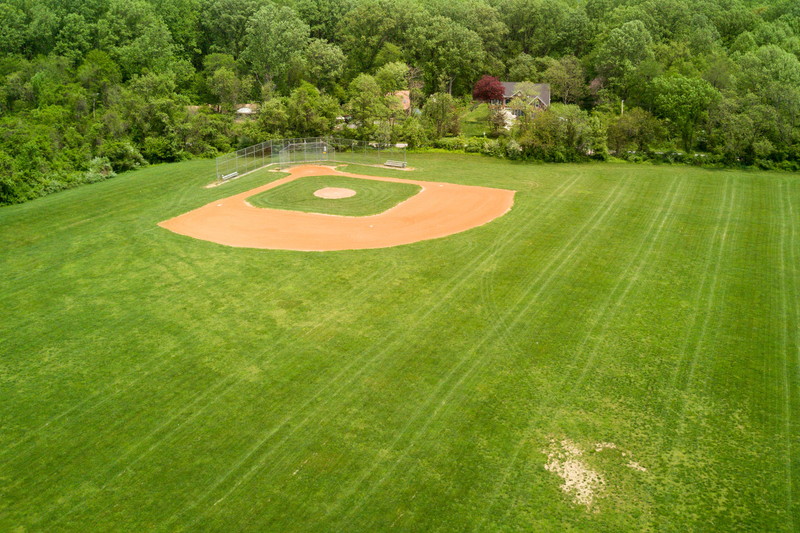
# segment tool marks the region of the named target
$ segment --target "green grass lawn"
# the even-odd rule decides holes
[[[422,189],[418,186],[411,184],[379,181],[341,176],[307,176],[247,198],[248,202],[257,207],[349,216],[367,216],[381,213],[414,195]],[[316,197],[313,193],[324,188],[345,188],[355,191],[357,195],[346,198],[328,199]]]
[[[510,213],[484,226],[454,236],[389,249],[311,253],[230,248],[173,234],[156,223],[282,176],[259,171],[209,190],[214,161],[195,161],[149,168],[0,211],[0,531],[642,531],[796,531],[800,526],[800,331],[800,179],[797,175],[638,165],[526,165],[456,154],[408,155],[414,173],[362,167],[364,173],[518,190]],[[560,470],[568,460],[582,472],[595,497],[590,510],[561,489]]]
[[[489,108],[487,103],[477,105],[474,109],[467,110],[461,117],[461,131],[462,135],[470,137],[475,136],[481,137],[490,132],[491,130],[488,120],[489,116]]]

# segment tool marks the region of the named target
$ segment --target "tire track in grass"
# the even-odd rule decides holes
[[[173,361],[170,357],[162,357],[169,351],[169,347],[155,355],[153,359],[160,358],[162,362],[150,368],[149,372],[143,373],[133,380],[125,382],[125,387],[119,387],[120,382],[125,380],[119,379],[65,411],[53,417],[27,434],[22,438],[7,445],[4,449],[0,450],[0,457],[3,457],[20,446],[29,442],[47,430],[56,423],[61,421],[68,417],[70,422],[79,419],[132,389],[145,380],[150,378]],[[5,461],[8,463],[19,460],[23,450]],[[148,361],[137,366],[135,372],[147,367]]]
[[[499,309],[492,296],[492,291],[495,269],[500,263],[499,257],[496,253],[492,258],[491,263],[487,264],[485,270],[489,273],[479,279],[479,289],[481,297],[481,302],[486,305],[487,309],[484,313],[487,321],[491,321],[493,325],[499,324],[502,319]],[[517,351],[516,344],[508,332],[508,328],[505,328],[497,334],[502,337],[506,346]],[[528,278],[523,278],[517,281],[517,285],[525,285]],[[522,245],[527,247],[527,244],[523,241]],[[543,238],[539,236],[539,243]]]
[[[531,217],[525,223],[510,231],[505,239],[496,241],[498,246],[487,248],[473,258],[455,274],[449,277],[442,290],[442,296],[432,301],[438,302],[418,316],[413,325],[396,329],[393,333],[387,336],[387,342],[379,349],[369,346],[355,357],[314,394],[307,399],[268,431],[221,475],[198,497],[194,498],[190,505],[172,515],[161,526],[161,530],[169,530],[176,521],[206,501],[214,491],[230,478],[259,452],[270,439],[296,418],[302,414],[321,397],[338,397],[370,367],[388,355],[395,347],[404,345],[407,334],[426,322],[428,317],[440,308],[469,280],[476,275],[476,266],[481,264],[500,250],[513,243],[514,239],[537,221],[539,217]],[[546,212],[556,200],[565,194],[580,180],[580,175],[560,185],[543,201],[539,212],[539,216]],[[313,415],[321,416],[324,405],[319,405],[298,422],[292,424],[290,429],[276,445],[278,447],[286,443],[291,436],[314,420]],[[231,488],[211,506],[217,505],[259,469],[270,454],[270,449],[260,456],[254,466],[247,470]],[[189,527],[202,517],[202,513],[183,527]]]
[[[686,423],[686,412],[688,408],[690,390],[694,384],[696,368],[703,348],[709,341],[708,330],[712,317],[719,313],[713,313],[717,296],[721,267],[729,237],[730,226],[736,198],[736,190],[733,186],[734,178],[728,178],[725,183],[722,201],[717,213],[717,220],[709,244],[709,248],[700,283],[697,290],[694,307],[696,311],[687,325],[684,344],[679,354],[679,358],[669,384],[666,398],[670,397],[670,391],[674,396],[674,401],[681,404],[672,410],[674,414],[674,426],[670,429],[667,421],[667,430],[663,434],[662,444],[657,447],[670,453],[683,445],[687,428]],[[674,464],[668,460],[661,479],[674,479],[672,472]],[[679,381],[683,381],[682,387],[678,388]],[[681,373],[686,376],[681,380]]]
[[[671,376],[668,385],[668,391],[674,391],[681,380],[681,373],[689,373],[684,380],[684,391],[691,383],[694,369],[711,315],[710,311],[713,307],[713,295],[720,268],[720,260],[731,216],[732,202],[734,195],[731,184],[733,179],[729,178],[725,182],[721,208],[717,214],[719,220],[715,223],[703,268],[703,273],[697,288],[693,309],[695,309],[683,335],[684,342],[678,355],[679,359]],[[689,351],[693,353],[691,360],[687,360]],[[713,270],[713,279],[710,274]]]
[[[48,247],[65,232],[74,233],[73,226],[93,223],[104,225],[112,224],[114,230],[113,235],[123,234],[127,237],[141,234],[156,228],[158,226],[144,228],[138,231],[131,232],[129,224],[124,223],[131,219],[127,211],[120,213],[118,209],[114,211],[96,209],[89,215],[85,214],[86,206],[79,203],[80,199],[74,198],[56,213],[63,218],[65,213],[74,213],[78,214],[58,223],[60,219],[53,221],[54,231],[39,239],[32,245],[36,248]],[[122,184],[119,188],[108,189],[99,193],[95,190],[92,199],[93,203],[91,207],[107,205],[118,207],[132,196],[145,197],[154,190],[164,190],[163,184],[155,184],[143,187],[135,188],[134,182]],[[14,282],[4,290],[0,284],[0,297],[13,296],[22,292],[29,284],[30,279],[34,277],[40,278],[46,272],[45,268],[36,268],[38,263],[22,263],[18,260],[17,275],[10,279]],[[95,233],[79,234],[87,251],[69,258],[73,260],[84,259],[96,253],[97,237]],[[34,257],[45,255],[39,249],[27,254]],[[185,196],[187,190],[191,190],[195,186],[187,186],[181,196]],[[49,206],[44,209],[49,213],[53,207]],[[171,205],[167,203],[164,209]],[[105,242],[105,237],[100,241]],[[168,194],[165,190],[164,195]]]
[[[792,362],[794,369],[794,379],[795,391],[800,385],[800,325],[800,283],[798,283],[798,245],[797,232],[799,219],[795,212],[793,200],[800,197],[800,191],[794,191],[791,185],[797,186],[798,181],[793,179],[789,182],[786,197],[786,201],[788,208],[788,219],[790,228],[789,265],[791,265],[791,272],[792,288],[790,293],[794,295],[793,316],[787,325],[792,333],[794,348],[794,358]],[[796,473],[792,463],[794,458],[793,448],[789,456],[789,463],[791,471],[792,492],[790,506],[790,513],[792,530],[795,526],[795,511],[798,506],[796,499],[794,488]],[[800,441],[798,427],[798,412],[792,408],[793,421],[789,437]]]
[[[671,183],[669,192],[664,195],[662,202],[639,241],[639,245],[631,258],[623,269],[608,297],[600,307],[600,311],[594,314],[595,319],[585,335],[576,352],[576,359],[584,355],[589,340],[593,337],[598,326],[605,324],[601,332],[601,337],[592,344],[592,352],[610,334],[608,326],[619,312],[621,302],[626,298],[644,268],[650,264],[650,257],[659,243],[659,248],[665,244],[659,240],[665,227],[674,222],[675,217],[674,210],[677,199],[683,196],[684,180],[676,179]],[[538,422],[531,422],[523,432],[523,436],[515,446],[512,454],[487,500],[482,520],[476,525],[475,530],[483,530],[504,486],[513,472],[520,455],[534,430]],[[570,375],[563,378],[554,390],[563,390],[568,383],[575,382],[570,393],[574,395],[585,377],[595,357],[590,355],[577,379]],[[548,401],[547,397],[553,399],[557,396],[552,394],[546,396],[545,401],[536,409],[541,412],[546,408],[554,406],[554,402]]]
[[[116,416],[112,422],[103,425],[103,431],[82,432],[81,436],[85,438],[77,445],[73,444],[59,453],[58,462],[62,464],[72,464],[73,460],[83,454],[87,449],[91,449],[93,444],[98,438],[118,433],[119,428],[126,426],[132,422],[142,420],[149,412],[156,402],[151,396],[147,403],[138,404],[136,409],[128,409],[123,416]],[[56,475],[60,473],[59,469],[53,467],[48,461],[53,461],[53,457],[45,456],[40,459],[45,463],[30,465],[30,459],[26,460],[20,457],[16,459],[27,466],[24,474],[16,476],[15,483],[22,484],[31,479],[41,479],[46,475]],[[182,390],[198,377],[194,374],[190,374],[176,367],[171,374],[164,377],[162,382],[167,382],[176,385],[170,390]],[[65,441],[63,433],[54,433],[53,442],[59,442]],[[11,465],[11,460],[6,463]]]
[[[135,387],[143,381],[151,378],[165,366],[173,362],[172,358],[165,356],[171,348],[165,348],[155,353],[151,358],[139,363],[131,372],[139,376],[120,387],[124,380],[118,379],[101,388],[71,407],[51,417],[41,425],[33,429],[23,438],[16,440],[0,450],[0,459],[13,450],[49,428],[58,421],[77,413],[82,415],[105,404],[109,401]],[[146,323],[151,317],[147,315],[140,313],[136,322],[126,322],[126,329],[130,331]],[[173,261],[167,264],[175,271],[179,268],[178,261]],[[192,266],[192,262],[187,260],[184,252],[182,265]],[[208,298],[213,297],[207,288],[206,293]],[[141,371],[148,368],[147,372]],[[126,376],[131,374],[130,370]],[[169,254],[174,257],[174,253]]]
[[[577,356],[583,355],[596,327],[601,324],[608,324],[618,312],[619,305],[626,296],[632,287],[636,278],[649,262],[649,258],[655,248],[661,233],[668,223],[674,221],[674,216],[673,212],[677,198],[683,184],[676,179],[671,185],[671,192],[666,194],[659,209],[651,220],[647,230],[640,239],[639,247],[625,267],[601,309],[600,313],[595,313],[596,319],[585,335],[577,351]],[[495,504],[503,487],[514,470],[514,466],[518,460],[519,456],[535,427],[537,422],[531,422],[523,432],[523,436],[517,444],[492,493],[481,524],[488,520],[491,510]],[[563,390],[567,384],[576,380],[572,375],[567,375],[555,386],[555,390]],[[536,410],[541,411],[548,407],[552,407],[554,402],[545,400]],[[585,378],[590,361],[586,361],[578,380]],[[614,299],[614,294],[624,285],[624,290]],[[558,396],[550,394],[545,397],[554,399]],[[606,319],[606,315],[611,311],[612,318]],[[655,234],[653,234],[653,228],[658,223]],[[595,346],[600,343],[602,339],[595,342]],[[577,388],[577,384],[572,390],[573,394]],[[643,252],[645,243],[649,244]]]
[[[85,415],[91,410],[96,410],[115,398],[132,389],[143,381],[151,378],[165,366],[173,362],[170,358],[163,356],[170,350],[167,348],[155,353],[149,360],[140,363],[126,375],[133,373],[138,376],[130,382],[120,379],[108,382],[106,386],[94,392],[74,405],[48,419],[44,423],[30,431],[22,438],[15,440],[0,450],[0,457],[8,456],[11,452],[47,430],[60,421],[75,414]],[[128,329],[143,323],[150,318],[141,315],[136,323],[128,323]],[[96,250],[90,250],[71,259],[77,260],[96,253]],[[183,187],[182,199],[192,187]],[[135,233],[135,235],[141,234],[149,230],[145,229]],[[13,461],[20,457],[16,456],[8,460]],[[127,192],[119,194],[126,196]],[[185,263],[191,265],[190,260]],[[146,368],[148,372],[141,372]],[[124,382],[124,387],[119,386]],[[153,360],[158,363],[152,364]]]
[[[362,496],[358,502],[342,515],[344,519],[351,516],[361,508],[375,491],[383,485],[399,466],[419,439],[424,435],[443,409],[451,407],[450,400],[460,389],[464,382],[479,368],[483,366],[488,357],[486,353],[478,355],[489,341],[503,337],[504,332],[516,327],[529,310],[564,269],[575,264],[572,260],[576,253],[583,250],[585,241],[595,235],[595,229],[611,214],[618,210],[623,196],[616,193],[626,183],[620,180],[602,204],[572,236],[566,244],[559,247],[558,251],[542,269],[537,272],[533,279],[527,282],[516,303],[508,308],[504,316],[498,317],[491,331],[459,361],[437,385],[427,398],[408,419],[405,425],[388,446],[390,450],[397,448],[401,441],[410,430],[418,427],[393,464],[376,482],[370,484],[368,490],[361,492]],[[371,467],[362,473],[338,501],[343,505],[345,500],[354,494],[375,471],[379,466],[379,461],[376,457]],[[473,362],[462,373],[458,373],[469,361]],[[421,417],[426,413],[430,413],[420,427]],[[446,392],[440,401],[440,391],[446,388]],[[334,513],[339,507],[334,507],[328,514]],[[457,376],[455,383],[450,383]],[[521,304],[523,309],[517,310]]]
[[[565,377],[557,390],[562,390],[569,383],[573,383],[569,394],[576,394],[579,387],[583,385],[589,371],[593,366],[598,352],[597,348],[611,335],[609,325],[616,317],[623,302],[640,277],[645,267],[649,265],[649,259],[662,232],[668,221],[672,221],[675,203],[683,186],[683,182],[679,180],[674,180],[656,214],[661,213],[660,222],[658,216],[654,216],[631,260],[626,266],[603,304],[599,313],[594,313],[595,318],[589,326],[589,330],[577,350],[575,359],[583,356],[587,351],[586,345],[594,335],[596,328],[602,325],[603,327],[588,353],[580,373],[577,377]],[[621,293],[615,298],[615,294],[621,289]]]
[[[782,180],[779,187],[781,237],[780,242],[780,280],[783,323],[781,329],[781,337],[783,349],[783,379],[784,401],[783,409],[785,440],[786,485],[787,497],[786,505],[788,525],[788,531],[794,531],[793,448],[792,440],[795,436],[793,425],[793,395],[791,382],[792,374],[791,365],[798,363],[790,352],[792,343],[798,349],[796,336],[793,340],[791,331],[797,331],[799,318],[797,314],[798,300],[797,288],[794,281],[795,249],[795,228],[796,224],[791,198],[791,191],[786,181]],[[789,302],[789,294],[794,294],[793,307]],[[789,265],[793,266],[791,274],[793,280],[789,281]]]
[[[724,222],[722,233],[719,239],[719,244],[716,251],[716,258],[713,262],[713,275],[710,279],[710,285],[707,296],[703,301],[707,302],[699,335],[696,342],[693,356],[690,363],[688,376],[683,389],[688,392],[689,387],[693,384],[698,361],[708,333],[708,328],[711,321],[717,314],[712,312],[715,308],[714,302],[717,298],[720,283],[719,282],[726,245],[729,240],[729,234],[732,216],[735,207],[736,189],[734,188],[730,194],[730,198]],[[730,238],[732,239],[735,234],[731,233]],[[724,291],[723,293],[723,303],[724,301]],[[683,411],[685,410],[685,401]]]

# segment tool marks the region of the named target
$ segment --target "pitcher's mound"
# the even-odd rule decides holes
[[[348,198],[356,195],[356,191],[346,188],[327,187],[317,190],[312,194],[317,197],[325,199],[335,199]]]

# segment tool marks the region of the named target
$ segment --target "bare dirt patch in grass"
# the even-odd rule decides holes
[[[548,448],[542,451],[548,456],[548,461],[545,465],[545,469],[561,477],[563,481],[561,488],[566,493],[572,496],[574,502],[591,509],[598,495],[605,486],[604,477],[598,472],[589,467],[587,463],[582,459],[583,452],[578,445],[569,439],[565,438],[559,441],[552,439]]]

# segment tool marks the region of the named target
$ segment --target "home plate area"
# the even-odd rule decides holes
[[[161,222],[160,226],[182,235],[235,247],[305,251],[327,251],[384,248],[452,235],[487,223],[503,215],[512,208],[515,192],[510,190],[435,182],[357,175],[318,165],[303,165],[288,169],[289,175],[265,185],[209,204],[174,218]],[[248,198],[293,181],[310,176],[340,176],[360,179],[412,184],[420,187],[419,192],[381,213],[368,216],[345,216],[256,207],[247,202]],[[356,194],[355,190],[328,187],[315,191],[314,196],[333,199],[346,198]]]

